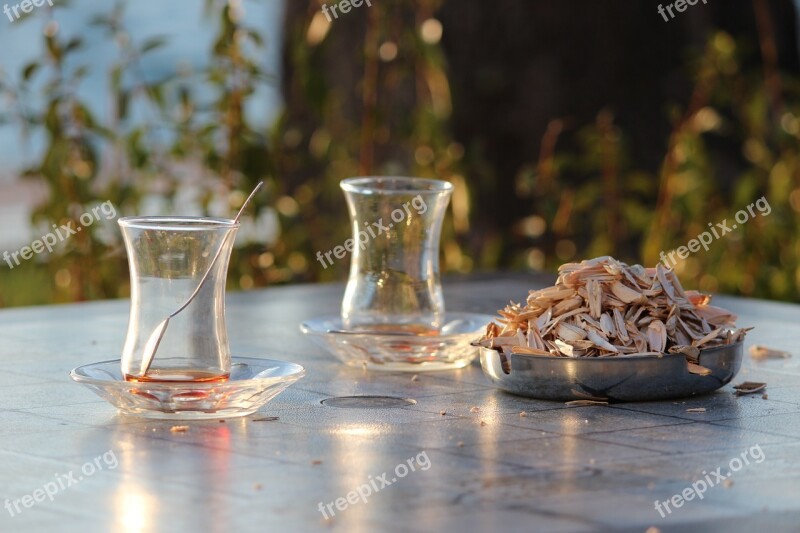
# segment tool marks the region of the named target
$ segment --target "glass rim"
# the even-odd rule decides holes
[[[120,227],[150,230],[195,231],[223,229],[230,229],[239,228],[241,224],[230,219],[211,217],[175,216],[128,216],[130,217],[120,217],[117,221]]]
[[[447,181],[425,178],[398,176],[365,176],[344,179],[340,182],[340,186],[344,191],[365,194],[411,194],[434,193],[448,193],[454,190],[453,184]],[[404,185],[406,188],[396,188],[391,185]],[[388,189],[385,185],[390,185]]]

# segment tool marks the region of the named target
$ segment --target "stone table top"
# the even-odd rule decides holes
[[[712,395],[687,400],[580,407],[516,397],[494,389],[475,365],[462,370],[421,374],[371,373],[347,368],[313,346],[297,329],[302,320],[337,313],[344,287],[338,284],[283,287],[228,295],[228,324],[233,355],[287,360],[305,365],[308,375],[251,417],[224,421],[185,422],[189,431],[170,432],[175,423],[121,416],[89,390],[68,380],[68,372],[75,366],[119,357],[127,325],[128,301],[118,301],[0,310],[0,475],[0,531],[64,532],[251,531],[648,531],[754,531],[800,531],[800,353],[787,360],[752,361],[748,355],[735,381],[767,381],[769,395],[734,396],[731,384]],[[745,342],[793,352],[799,339],[800,306],[719,296],[715,302],[740,314],[739,324],[756,326]],[[448,310],[492,313],[510,300],[521,301],[543,278],[493,275],[445,282]],[[354,395],[377,395],[416,400],[391,408],[345,408],[322,405],[322,399]]]

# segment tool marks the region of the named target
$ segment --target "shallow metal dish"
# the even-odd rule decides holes
[[[483,371],[496,386],[511,393],[539,399],[563,401],[585,399],[589,397],[606,398],[610,401],[640,401],[663,400],[706,394],[718,389],[730,382],[740,370],[743,356],[743,341],[731,345],[704,350],[700,353],[699,364],[711,370],[711,375],[703,376],[689,373],[684,355],[674,354],[594,358],[575,358],[529,355],[505,355],[493,349],[480,348],[480,360]]]

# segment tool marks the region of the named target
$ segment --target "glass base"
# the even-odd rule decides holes
[[[185,421],[198,420],[207,420],[237,418],[247,416],[257,412],[258,408],[250,410],[232,409],[209,412],[195,411],[187,411],[165,412],[150,410],[126,410],[118,409],[120,415],[129,416],[135,416],[148,419],[159,420],[181,420]]]
[[[124,374],[124,379],[131,382],[164,383],[219,383],[228,381],[229,377],[229,373],[176,369],[178,370],[152,369],[152,366],[145,376],[139,376]]]
[[[306,373],[303,367],[293,363],[263,359],[239,358],[233,357],[229,379],[223,382],[127,381],[122,377],[120,361],[109,361],[82,366],[72,370],[70,376],[73,380],[86,386],[118,409],[121,414],[159,419],[190,420],[239,417],[254,413]]]
[[[446,313],[443,326],[437,335],[418,335],[403,333],[384,333],[372,331],[345,330],[340,317],[317,318],[303,323],[300,328],[313,342],[330,353],[349,366],[373,370],[418,372],[460,369],[475,359],[479,350],[470,344],[483,334],[486,325],[494,318],[489,315],[466,313]]]

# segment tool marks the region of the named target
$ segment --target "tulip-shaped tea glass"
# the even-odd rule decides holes
[[[452,193],[452,184],[443,181],[395,177],[364,177],[344,180],[341,185],[347,200],[354,237],[326,254],[321,260],[330,260],[330,254],[340,259],[352,251],[351,268],[340,316],[314,318],[303,323],[300,328],[315,343],[349,366],[375,370],[416,372],[455,369],[468,365],[478,353],[472,342],[494,317],[480,314],[445,312],[439,273],[439,242],[444,215]]]
[[[128,329],[121,362],[123,376],[129,381],[210,382],[227,380],[231,370],[231,361],[225,319],[225,289],[227,269],[238,223],[225,219],[185,217],[126,217],[119,220],[129,260],[131,284],[131,308]],[[198,287],[207,271],[208,276],[196,296],[188,306],[170,320],[148,370],[142,375],[142,361],[148,340],[165,318],[182,306]]]
[[[443,219],[453,188],[449,182],[427,179],[392,177],[362,177],[343,180],[341,184],[348,204],[354,238],[345,243],[345,248],[352,249],[352,264],[341,311],[343,325],[346,330],[414,334],[418,335],[437,334],[444,318],[444,305],[439,272],[439,245]]]

